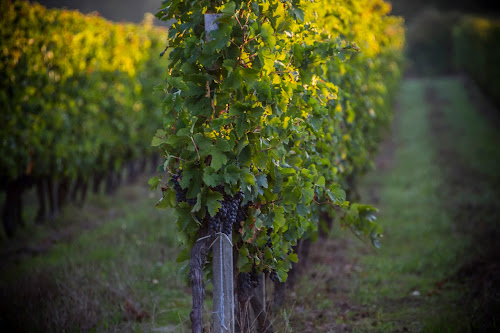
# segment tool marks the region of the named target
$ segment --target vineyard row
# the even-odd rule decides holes
[[[48,216],[53,216],[69,197],[75,197],[78,192],[84,197],[88,183],[92,180],[94,189],[98,190],[101,182],[107,177],[106,191],[110,192],[115,188],[126,165],[131,176],[145,167],[145,159],[155,156],[150,148],[151,137],[162,118],[161,109],[161,95],[153,93],[154,88],[166,74],[164,61],[159,60],[160,53],[165,49],[167,31],[152,26],[153,15],[147,16],[141,25],[112,23],[94,15],[84,15],[74,11],[47,9],[37,4],[30,4],[26,1],[2,1],[0,6],[0,103],[2,110],[0,114],[0,144],[2,155],[0,162],[0,189],[6,192],[2,218],[7,235],[12,235],[17,225],[22,223],[22,193],[36,183],[40,206],[36,221],[41,222]]]

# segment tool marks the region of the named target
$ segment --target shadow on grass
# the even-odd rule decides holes
[[[2,249],[2,267],[0,287],[0,326],[19,332],[100,331],[176,331],[188,326],[185,320],[188,316],[190,308],[190,296],[182,276],[178,274],[179,265],[174,261],[178,253],[175,221],[170,211],[157,211],[154,206],[159,194],[149,192],[146,178],[139,183],[121,188],[114,197],[92,196],[83,209],[71,206],[66,209],[56,221],[44,226],[30,226],[15,240]]]

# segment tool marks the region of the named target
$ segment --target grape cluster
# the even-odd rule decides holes
[[[269,278],[274,282],[278,282],[279,280],[277,273],[274,271],[273,271],[269,274]]]
[[[207,216],[207,220],[209,228],[213,233],[220,232],[221,221],[221,217],[219,213],[218,213],[214,216],[213,217],[208,214],[208,209],[206,214]]]
[[[260,281],[260,274],[255,270],[254,266],[251,271],[247,273],[239,273],[238,278],[238,282],[239,286],[238,291],[240,294],[240,296],[248,293],[259,285]]]
[[[248,217],[248,213],[250,205],[250,203],[247,203],[246,205],[239,208],[237,214],[236,219],[236,223],[238,223],[242,221],[246,221]]]
[[[187,199],[187,195],[188,189],[183,189],[180,185],[179,180],[181,179],[182,175],[182,171],[178,169],[177,174],[174,174],[171,178],[171,180],[174,186],[173,187],[176,192],[176,196],[178,204],[179,203],[184,202],[188,202],[189,205],[193,206],[196,204],[197,200],[198,199],[194,198]]]
[[[245,216],[246,212],[242,211],[248,211],[248,206],[240,207],[240,204],[243,198],[243,194],[239,192],[232,197],[228,196],[224,196],[224,200],[220,201],[221,207],[215,216],[208,216],[208,225],[211,231],[216,232],[222,232],[229,236],[232,232],[233,225],[234,225],[243,220],[241,217]]]

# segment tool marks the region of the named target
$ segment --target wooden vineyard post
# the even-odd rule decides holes
[[[212,247],[212,260],[214,293],[213,294],[213,307],[214,333],[224,333],[228,332],[233,333],[235,325],[234,314],[234,299],[233,264],[233,248],[231,238],[223,233],[219,233],[216,238]],[[210,40],[208,34],[219,27],[216,20],[222,14],[204,14],[205,24],[206,40]]]
[[[218,24],[219,23],[215,22],[222,14],[212,14],[206,13],[205,15],[204,13],[205,23],[205,28],[206,36],[206,40],[209,41],[210,39],[208,36],[210,32],[217,29],[218,28]]]
[[[234,332],[234,296],[233,273],[233,250],[231,241],[227,235],[220,233],[214,243],[212,248],[213,276],[213,284],[214,288],[213,297],[213,304],[214,332],[219,333]]]

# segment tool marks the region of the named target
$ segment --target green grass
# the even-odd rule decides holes
[[[170,211],[159,211],[153,208],[159,193],[148,193],[147,184],[123,187],[115,197],[105,199],[99,196],[91,198],[84,209],[69,206],[52,225],[41,227],[29,226],[20,237],[32,244],[41,243],[55,231],[68,227],[68,232],[74,234],[50,247],[47,253],[22,259],[19,263],[12,263],[2,271],[0,288],[3,295],[13,299],[13,304],[0,318],[0,322],[11,324],[7,319],[23,319],[18,324],[24,330],[34,331],[91,330],[148,331],[159,327],[166,331],[181,331],[189,317],[191,299],[183,277],[178,272],[180,265],[174,261],[178,253],[175,222]],[[127,318],[127,300],[135,309],[149,313],[142,322]],[[16,294],[15,290],[22,290],[21,296]],[[66,222],[70,219],[74,228]]]
[[[443,176],[433,158],[433,138],[428,125],[429,109],[424,103],[426,81],[408,81],[402,87],[400,103],[401,112],[398,116],[395,142],[396,146],[393,166],[387,173],[373,173],[367,176],[360,188],[367,186],[380,190],[380,223],[385,227],[383,246],[375,255],[369,255],[363,260],[367,271],[383,274],[371,274],[364,279],[375,290],[359,290],[359,298],[364,301],[369,301],[374,297],[399,297],[410,294],[415,290],[423,292],[428,291],[434,283],[448,276],[453,270],[464,245],[461,236],[453,232],[453,223],[447,213],[443,210],[438,191],[442,185]]]
[[[381,332],[390,331],[406,327],[411,331],[438,332],[471,332],[473,319],[463,303],[468,293],[467,287],[453,279],[465,261],[478,253],[474,250],[473,239],[465,233],[453,210],[458,200],[465,197],[468,202],[492,199],[490,188],[492,184],[481,184],[481,191],[470,193],[464,185],[456,191],[451,189],[449,172],[466,163],[480,173],[495,174],[499,164],[498,135],[471,104],[460,80],[451,78],[447,79],[430,79],[408,80],[403,84],[399,98],[400,103],[393,135],[395,148],[392,167],[385,171],[378,171],[368,174],[360,186],[362,190],[367,188],[376,189],[379,197],[380,222],[385,229],[382,249],[360,257],[363,270],[354,290],[354,296],[357,301],[375,306],[383,324],[377,328]],[[444,132],[449,142],[440,142],[445,138],[431,130],[432,118],[436,116],[431,110],[436,106],[443,115],[442,123],[445,127],[438,129]],[[455,156],[446,161],[450,165],[439,164],[440,154],[451,148]],[[426,89],[433,89],[440,100],[437,106],[432,105],[426,95]],[[370,200],[370,195],[366,193],[361,197]]]
[[[437,296],[426,296],[435,289],[436,284],[453,274],[457,269],[468,239],[454,231],[453,224],[449,214],[443,210],[440,195],[440,189],[443,185],[444,177],[434,159],[434,139],[429,126],[430,106],[425,103],[425,87],[431,84],[431,80],[408,80],[403,85],[399,96],[400,111],[397,115],[393,141],[394,147],[393,165],[389,170],[370,173],[360,185],[361,192],[365,188],[374,188],[380,201],[377,205],[380,209],[380,224],[385,228],[382,248],[376,252],[372,251],[362,257],[360,263],[363,268],[353,292],[355,301],[373,306],[379,318],[378,332],[392,331],[403,326],[412,331],[428,330],[435,331],[430,325],[437,320],[447,322],[454,332],[461,325],[457,321],[461,314],[457,305],[460,300],[460,295],[451,284]],[[368,196],[362,193],[363,200],[371,200]]]

